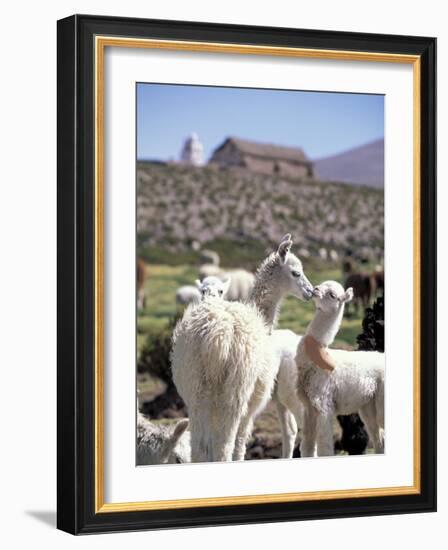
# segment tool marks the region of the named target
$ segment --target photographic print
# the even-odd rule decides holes
[[[436,42],[433,38],[74,15],[58,22],[58,527],[73,534],[316,519],[434,511],[436,507],[436,419],[435,74]]]
[[[136,214],[137,410],[136,461],[138,466],[172,463],[241,461],[378,454],[384,453],[386,438],[384,404],[387,353],[384,340],[384,94],[372,94],[140,83],[136,84]]]

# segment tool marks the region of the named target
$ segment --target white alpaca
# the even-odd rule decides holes
[[[204,299],[207,297],[226,298],[231,283],[231,279],[230,277],[224,280],[214,276],[210,276],[205,278],[201,281],[196,279],[196,285],[201,295],[201,298]]]
[[[301,423],[303,414],[301,403],[295,390],[297,383],[297,371],[294,361],[296,350],[301,338],[290,330],[282,329],[272,331],[271,344],[274,353],[277,373],[275,387],[272,396],[277,408],[282,434],[282,458],[292,458],[298,427]],[[196,281],[197,286],[202,295],[202,299],[208,297],[225,298],[230,284],[230,278],[224,281],[216,277],[206,277],[202,282]]]
[[[301,338],[289,329],[273,330],[271,338],[271,345],[274,353],[277,373],[275,386],[272,397],[277,407],[282,435],[282,458],[292,458],[297,432],[303,416],[302,406],[295,390],[297,383],[297,371],[294,361],[295,353]],[[206,277],[202,282],[196,281],[197,286],[202,295],[202,300],[206,297],[225,298],[230,285],[230,278],[224,281],[216,277]]]
[[[298,373],[298,394],[303,403],[305,411],[303,435],[301,445],[301,456],[313,456],[317,440],[317,453],[320,457],[334,454],[333,441],[333,418],[335,414],[345,415],[358,412],[363,420],[376,453],[384,453],[384,354],[377,352],[335,350],[327,348],[333,342],[341,324],[345,303],[354,298],[352,289],[345,290],[338,282],[328,281],[317,286],[314,291],[316,306],[316,313],[298,347],[295,360]]]
[[[297,371],[294,361],[296,350],[301,338],[289,329],[273,330],[271,338],[271,345],[275,357],[276,371],[276,381],[272,397],[277,408],[282,434],[282,458],[292,458],[298,427],[301,423],[303,414],[301,403],[295,390],[297,383]],[[230,285],[230,278],[223,282],[220,278],[209,276],[201,282],[197,279],[196,284],[204,300],[207,297],[225,298]]]
[[[231,278],[231,284],[227,294],[227,299],[230,301],[239,301],[246,302],[250,296],[255,283],[255,275],[243,269],[232,269],[225,271],[222,275],[223,278]]]
[[[185,306],[185,305],[198,303],[201,299],[201,294],[197,286],[191,285],[185,285],[178,288],[176,292],[176,302],[178,305]]]
[[[220,258],[218,253],[212,250],[204,249],[203,248],[200,252],[200,258],[199,260],[201,264],[202,265],[206,264],[210,265],[219,266],[220,262]]]
[[[219,265],[209,264],[204,264],[200,266],[199,271],[199,276],[200,280],[202,280],[206,277],[213,276],[219,277],[221,276],[223,271],[221,267]]]
[[[155,424],[146,419],[139,411],[137,417],[137,465],[150,465],[168,463],[176,463],[191,462],[190,434],[186,430],[189,423],[188,419],[183,419],[173,425],[163,425]]]
[[[246,442],[251,432],[254,417],[265,405],[271,394],[278,369],[270,340],[270,334],[276,321],[280,302],[285,295],[292,294],[304,300],[310,299],[312,295],[312,286],[304,275],[301,261],[290,252],[292,241],[290,235],[286,235],[275,252],[264,261],[257,272],[255,285],[248,304],[206,298],[198,306],[188,307],[181,321],[177,324],[173,337],[172,362],[173,380],[189,411],[192,443],[192,462],[244,460]]]

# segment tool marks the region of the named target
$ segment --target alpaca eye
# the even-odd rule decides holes
[[[223,294],[223,290],[219,290],[219,295],[222,296]]]
[[[293,271],[291,272],[294,277],[299,278],[301,277],[301,273],[297,271]]]
[[[329,293],[329,294],[332,299],[336,299],[336,295],[332,292]]]

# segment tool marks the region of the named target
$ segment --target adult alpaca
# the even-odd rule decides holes
[[[303,272],[301,261],[290,252],[292,241],[289,233],[282,240],[276,252],[272,253],[261,265],[257,272],[255,284],[247,304],[207,298],[198,305],[188,307],[173,334],[172,364],[173,380],[189,411],[193,462],[244,460],[247,440],[251,432],[254,416],[264,407],[272,392],[278,365],[275,360],[270,338],[278,313],[282,297],[292,294],[303,300],[311,299],[313,289]]]
[[[329,349],[328,346],[333,342],[341,324],[345,304],[353,298],[353,292],[350,287],[346,292],[340,284],[334,281],[327,281],[314,288],[314,296],[316,303],[316,313],[298,347],[295,360],[298,371],[297,391],[305,410],[303,435],[301,445],[301,456],[313,456],[317,440],[317,455],[322,456],[334,455],[333,434],[333,419],[336,414],[345,415],[358,412],[366,427],[376,453],[384,453],[384,354],[372,351],[350,351]]]

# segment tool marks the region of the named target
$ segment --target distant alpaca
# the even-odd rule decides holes
[[[146,294],[145,289],[146,267],[145,262],[141,258],[137,258],[136,272],[137,292],[137,306],[138,310],[143,310],[146,306]]]
[[[352,272],[347,275],[344,286],[347,289],[352,287],[354,296],[353,305],[356,313],[357,313],[360,305],[365,310],[370,304],[375,295],[376,289],[375,276],[368,273],[358,273]],[[348,306],[347,308],[347,315],[348,313]]]
[[[203,264],[199,270],[199,276],[200,280],[212,276],[214,276],[222,279],[223,281],[230,278],[231,282],[227,294],[227,299],[230,301],[247,301],[255,283],[255,276],[244,269],[224,269],[212,264]]]
[[[212,250],[204,249],[203,248],[200,252],[200,256],[199,260],[201,265],[207,264],[210,265],[219,266],[220,262],[220,258],[218,253]]]
[[[137,418],[137,465],[150,465],[168,463],[173,463],[190,462],[191,458],[191,454],[189,434],[186,430],[189,423],[188,419],[181,420],[174,425],[166,425],[154,424],[148,420],[139,412]]]
[[[199,276],[200,280],[202,280],[206,277],[211,276],[217,276],[217,277],[221,276],[223,272],[222,268],[218,265],[208,263],[200,266],[199,271]]]
[[[384,295],[384,270],[381,265],[377,265],[372,275],[375,281],[375,290],[378,296],[379,295]]]
[[[310,299],[312,295],[312,286],[304,275],[301,261],[289,252],[292,244],[291,235],[286,235],[275,252],[264,261],[257,272],[255,285],[248,304],[211,299],[206,299],[198,305],[187,309],[181,321],[177,324],[173,337],[172,363],[173,379],[178,390],[188,407],[191,429],[193,462],[244,460],[247,440],[251,432],[255,415],[263,409],[272,392],[277,368],[269,336],[277,319],[279,306],[283,297],[290,293],[304,300]]]
[[[251,273],[243,269],[231,269],[224,272],[220,275],[224,278],[231,278],[231,283],[227,295],[227,299],[230,301],[240,301],[244,302],[248,300],[255,284],[255,276]]]
[[[178,288],[176,292],[176,302],[179,306],[183,306],[191,304],[198,303],[201,299],[201,294],[196,285],[185,285]]]
[[[377,453],[384,453],[384,354],[375,352],[334,350],[327,348],[333,341],[338,331],[342,320],[345,303],[349,302],[353,296],[352,288],[345,291],[338,282],[328,281],[317,286],[314,290],[316,313],[298,347],[295,359],[298,371],[298,394],[305,407],[303,436],[301,444],[301,456],[313,456],[317,439],[317,452],[319,456],[334,454],[333,439],[333,418],[335,414],[345,415],[358,412],[363,420],[370,438]]]

